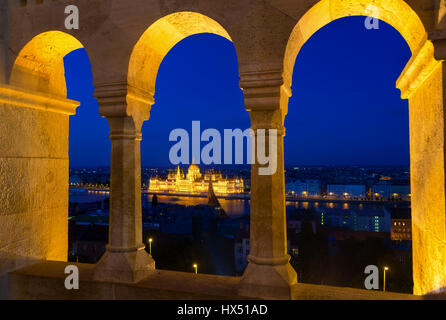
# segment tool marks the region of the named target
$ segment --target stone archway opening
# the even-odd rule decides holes
[[[153,23],[142,35],[133,49],[130,59],[127,81],[128,81],[129,91],[128,95],[132,94],[131,89],[134,88],[148,92],[153,97],[155,90],[156,80],[159,68],[164,58],[173,47],[188,36],[205,33],[215,34],[227,39],[232,42],[231,38],[225,29],[216,21],[202,14],[194,12],[178,12],[166,16]]]
[[[67,98],[80,102],[75,115],[69,117],[69,193],[68,262],[93,263],[99,260],[104,251],[107,242],[108,220],[109,188],[110,174],[109,170],[110,162],[110,141],[108,136],[109,130],[107,120],[99,115],[97,102],[93,95],[94,90],[92,65],[85,49],[81,48],[73,51],[64,57],[65,76],[67,91]],[[86,219],[90,223],[85,223]]]
[[[364,24],[367,17],[355,16],[335,20],[318,31],[303,47],[297,58],[293,76],[293,92],[285,122],[287,133],[285,137],[285,148],[287,208],[288,225],[295,225],[297,220],[305,221],[298,236],[291,227],[288,236],[292,248],[299,248],[297,254],[292,255],[291,262],[299,276],[299,282],[352,287],[364,289],[364,265],[377,264],[381,273],[384,262],[392,271],[392,278],[388,278],[387,291],[412,293],[412,251],[408,241],[403,241],[398,247],[391,239],[391,221],[397,213],[410,218],[408,105],[395,87],[395,82],[412,55],[406,42],[396,30],[381,20],[378,21],[379,30],[367,30]],[[394,200],[384,193],[380,195],[381,199],[373,195],[372,190],[380,193],[384,185],[399,191]]]
[[[159,68],[164,58],[172,48],[182,40],[189,36],[199,34],[208,33],[221,36],[232,42],[231,38],[224,28],[216,21],[202,14],[194,12],[178,12],[166,16],[153,23],[142,35],[134,47],[130,58],[127,79],[127,102],[130,106],[128,112],[138,114],[137,126],[141,126],[143,121],[149,119],[150,109],[154,102],[154,97],[156,80]]]
[[[192,121],[201,121],[201,131],[210,128],[218,130],[223,138],[222,122],[227,119],[226,128],[232,128],[235,120],[229,116],[239,111],[246,113],[244,131],[249,125],[249,118],[243,106],[242,92],[239,87],[237,57],[231,38],[224,28],[213,19],[195,12],[179,12],[167,16],[157,21],[146,30],[134,49],[129,67],[128,84],[138,88],[142,88],[155,98],[157,103],[152,106],[150,118],[143,131],[142,156],[154,151],[162,152],[163,158],[154,154],[151,158],[155,161],[164,161],[161,166],[168,165],[176,169],[177,165],[169,160],[169,150],[165,147],[170,135],[163,132],[183,127],[192,138]],[[176,251],[184,255],[175,266],[174,259],[162,254],[168,246],[175,247],[174,237],[158,236],[157,247],[153,243],[152,248],[157,264],[157,268],[177,269],[188,272],[193,264],[191,259],[197,259],[201,272],[232,275],[232,255],[230,261],[222,258],[225,253],[227,258],[234,251],[223,250],[219,247],[212,251],[207,247],[203,248],[195,241],[183,248],[187,241],[183,241]],[[205,192],[202,185],[209,186],[200,180],[205,178],[209,167],[198,158],[201,177],[193,185],[195,189],[189,192]],[[224,89],[214,89],[218,84],[218,72],[223,73],[219,64],[220,62],[228,67],[220,77],[231,81],[231,86],[224,84]],[[207,198],[191,198],[181,197],[181,204],[193,205],[208,204]],[[189,152],[189,162],[180,163],[180,171],[186,176],[189,164],[193,162],[197,163],[197,157]],[[194,238],[202,236],[201,231],[197,231],[198,220],[193,213],[192,227]],[[153,143],[153,130],[164,123],[162,136],[158,135],[157,144]],[[220,198],[220,203],[224,209],[230,208],[230,201]],[[203,64],[208,65],[209,69],[204,71],[198,60],[201,55]],[[210,211],[199,213],[207,222]],[[176,98],[178,105],[169,105],[177,94],[183,98]],[[185,59],[189,62],[189,66],[180,65],[179,61]],[[222,106],[221,100],[229,100],[232,105]],[[169,198],[160,194],[161,201],[169,203]],[[192,213],[183,208],[184,219]],[[226,96],[238,96],[239,100],[235,102]],[[143,240],[149,248],[147,240],[149,233],[145,233]],[[214,188],[216,193],[220,192],[220,186],[215,184]],[[146,149],[156,145],[164,145],[154,149]],[[182,89],[178,88],[181,81],[185,82]],[[162,172],[160,179],[168,178]],[[217,94],[212,102],[211,93]],[[178,186],[179,188],[183,180],[179,178]],[[198,84],[206,78],[207,83]],[[169,84],[166,83],[167,73],[169,78]],[[204,222],[206,231],[209,223]],[[174,72],[171,65],[177,65]],[[129,86],[129,95],[133,91]],[[182,186],[182,193],[187,187]],[[225,160],[222,154],[221,163]],[[175,214],[172,209],[171,216]],[[212,241],[220,241],[213,238]]]
[[[307,12],[299,21],[292,31],[286,49],[284,60],[283,70],[284,87],[288,92],[291,87],[292,75],[296,59],[302,47],[313,34],[324,26],[337,19],[352,16],[363,16],[377,18],[387,23],[395,28],[402,36],[406,41],[411,51],[413,56],[417,56],[418,52],[425,46],[426,42],[432,44],[426,40],[426,31],[424,26],[420,19],[413,9],[403,0],[390,1],[386,0],[375,1],[365,0],[356,1],[353,3],[346,3],[343,1],[321,0]],[[286,111],[287,102],[284,100],[282,108]]]
[[[142,180],[146,185],[143,195],[143,221],[150,219],[163,219],[159,229],[144,228],[144,241],[149,249],[148,237],[153,239],[152,252],[158,269],[175,270],[190,272],[194,263],[198,264],[200,273],[223,275],[233,275],[242,273],[246,260],[240,254],[235,261],[243,261],[234,267],[234,250],[228,237],[222,237],[221,224],[237,226],[242,222],[247,224],[249,220],[242,216],[250,211],[245,208],[249,200],[228,199],[224,196],[231,197],[243,187],[240,182],[234,182],[235,176],[249,178],[249,166],[236,166],[225,165],[224,129],[246,129],[250,127],[249,118],[243,104],[243,96],[239,86],[239,78],[236,52],[232,42],[216,34],[203,33],[186,37],[168,52],[161,65],[157,77],[155,96],[156,103],[151,108],[150,120],[145,122],[142,129],[143,139],[141,144],[142,164]],[[200,127],[200,135],[207,129],[219,134],[216,145],[221,144],[213,163],[206,162],[201,151],[198,157],[192,148],[196,140],[192,141],[192,126],[198,127],[198,123]],[[180,152],[188,155],[178,165],[170,150],[179,143],[169,141],[169,134],[178,130],[188,134],[188,152]],[[208,207],[209,201],[207,197],[210,176],[214,179],[213,188],[218,200],[217,209]],[[150,203],[154,193],[163,205],[152,209]],[[192,162],[198,165],[199,172],[196,176],[191,173],[198,168]],[[165,210],[171,208],[160,216],[158,210]],[[239,168],[247,170],[241,173],[234,171]],[[202,152],[207,142],[201,142]],[[244,154],[248,147],[244,142]],[[174,257],[169,252],[177,252]]]
[[[155,267],[155,263],[150,255],[144,250],[147,239],[142,239],[141,176],[141,145],[142,135],[141,131],[143,122],[149,119],[151,107],[155,103],[154,98],[156,81],[160,66],[165,57],[174,46],[189,36],[201,34],[215,34],[231,41],[230,36],[221,25],[214,20],[202,14],[194,12],[178,12],[166,16],[156,21],[144,32],[135,45],[130,56],[126,85],[125,108],[125,113],[111,105],[102,113],[107,116],[111,130],[110,137],[112,141],[110,214],[111,220],[109,236],[109,243],[105,254],[99,262],[96,269],[97,279],[115,279],[117,274],[121,281],[137,281],[151,273]],[[132,259],[132,265],[116,262]]]
[[[311,36],[325,25],[337,19],[352,16],[366,16],[380,19],[395,28],[406,41],[413,55],[395,85],[401,90],[402,99],[409,99],[410,147],[412,202],[413,266],[414,294],[420,295],[436,292],[443,289],[446,284],[444,270],[446,263],[446,248],[444,244],[445,224],[444,168],[443,163],[444,152],[443,131],[443,122],[437,120],[443,118],[442,101],[442,79],[443,73],[442,62],[435,60],[433,43],[427,39],[425,27],[415,11],[404,1],[370,1],[364,0],[353,2],[322,0],[309,10],[299,21],[292,32],[285,52],[283,70],[283,84],[281,92],[281,110],[285,115],[288,110],[288,100],[291,95],[292,74],[296,58],[302,47]]]

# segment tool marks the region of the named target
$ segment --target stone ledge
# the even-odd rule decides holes
[[[76,113],[76,109],[80,104],[79,102],[67,99],[48,94],[39,93],[8,85],[0,84],[0,103],[2,103],[18,107],[28,108],[58,113],[68,115],[73,115]]]
[[[227,277],[188,273],[160,270],[156,270],[154,274],[135,284],[128,284],[97,281],[93,280],[95,265],[60,262],[42,262],[31,266],[9,273],[8,285],[9,299],[100,299],[137,300],[152,299],[156,300],[211,299],[215,300],[226,299],[238,299],[236,292],[239,279],[234,277]],[[80,278],[79,290],[66,290],[64,286],[65,275],[64,270],[67,264],[78,266]]]
[[[64,271],[66,265],[72,263],[47,261],[35,264],[10,273],[8,277],[8,299],[61,299],[65,300],[74,299],[82,300],[93,299],[143,300],[147,299],[156,300],[205,300],[248,299],[237,295],[240,278],[198,274],[161,270],[157,270],[154,274],[135,284],[126,284],[96,281],[93,280],[94,265],[84,264],[77,264],[80,275],[80,290],[66,290],[64,286],[65,276]],[[298,284],[292,287],[294,299],[299,300],[418,300],[423,298],[413,295],[348,288],[306,284]]]
[[[294,290],[293,294],[296,300],[420,300],[424,297],[407,294],[360,289],[344,287],[339,287],[319,285],[299,283],[292,289]]]

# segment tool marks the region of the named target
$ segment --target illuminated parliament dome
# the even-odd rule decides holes
[[[237,177],[233,178],[223,178],[221,172],[216,172],[212,170],[206,172],[202,174],[198,165],[193,162],[189,167],[185,175],[178,165],[176,172],[169,172],[167,179],[162,179],[158,177],[151,177],[150,179],[149,192],[168,193],[203,194],[208,192],[209,186],[211,181],[215,194],[224,195],[242,193],[244,192],[244,183],[243,179]]]

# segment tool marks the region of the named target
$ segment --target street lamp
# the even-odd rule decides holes
[[[387,291],[386,290],[386,271],[390,270],[389,269],[386,265],[384,268],[383,286],[383,292]]]
[[[151,238],[148,239],[149,243],[149,253],[151,256],[151,247],[153,239]]]
[[[195,274],[199,273],[198,272],[198,265],[197,264],[193,264],[193,266],[195,270]]]

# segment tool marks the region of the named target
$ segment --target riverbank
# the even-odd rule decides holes
[[[286,196],[286,202],[297,202],[328,203],[336,203],[367,204],[372,204],[376,205],[383,204],[410,204],[410,201],[400,200],[383,200],[361,199],[341,199],[335,198],[313,197],[308,197]],[[143,194],[151,195],[174,196],[188,197],[207,198],[207,194],[197,194],[175,193],[165,193],[142,191]],[[221,195],[217,195],[217,198],[228,200],[250,200],[250,193],[243,193],[245,194]]]
[[[403,204],[410,205],[410,201],[404,200],[385,200],[363,199],[343,199],[335,198],[313,197],[286,196],[286,202],[299,202],[322,203],[339,203],[362,204],[372,204],[376,205],[383,204]],[[145,189],[142,189],[142,194],[148,196],[157,195],[161,196],[176,197],[203,198],[201,199],[207,198],[207,193],[198,194],[178,193],[154,192],[150,192]],[[218,195],[217,194],[217,198],[221,199],[230,200],[250,200],[250,193],[240,193],[242,194]],[[109,192],[108,188],[80,187],[70,187],[70,189],[75,190],[84,190],[94,192]]]

